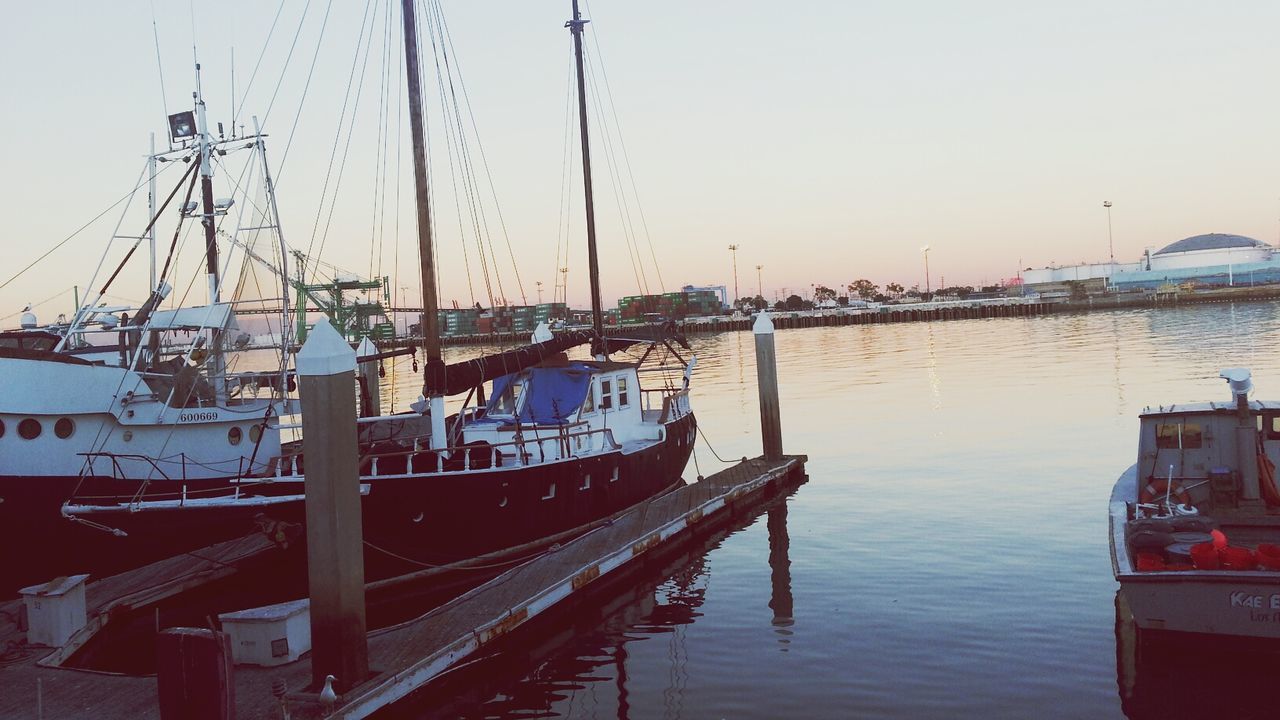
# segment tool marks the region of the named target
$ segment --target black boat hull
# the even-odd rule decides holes
[[[362,478],[370,488],[361,505],[369,577],[406,572],[527,545],[590,525],[677,485],[692,451],[697,422],[691,413],[667,423],[665,439],[632,452],[619,450],[544,464],[436,474]],[[304,524],[305,508],[301,500],[257,507],[229,506],[118,512],[89,515],[101,528],[63,518],[59,509],[70,498],[104,503],[108,500],[172,498],[184,491],[190,499],[226,492],[227,479],[143,483],[103,477],[9,477],[0,477],[0,590],[7,595],[22,586],[73,573],[89,573],[99,577],[246,534],[280,521]],[[302,482],[274,482],[251,486],[244,494],[283,496],[302,493]]]

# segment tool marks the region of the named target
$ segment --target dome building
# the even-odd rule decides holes
[[[1087,294],[1115,291],[1124,292],[1153,292],[1169,285],[1190,284],[1203,287],[1280,284],[1280,253],[1276,247],[1250,237],[1234,234],[1210,233],[1184,238],[1153,252],[1148,250],[1137,263],[1099,263],[1029,269],[1023,273],[1024,286],[1047,297],[1065,298],[1082,289]]]
[[[1275,250],[1273,246],[1258,240],[1240,235],[1213,233],[1188,237],[1173,243],[1150,255],[1149,270],[1156,271],[1211,267],[1266,262],[1270,261]]]

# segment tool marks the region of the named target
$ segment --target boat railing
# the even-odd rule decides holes
[[[428,473],[443,474],[501,467],[503,462],[513,460],[517,466],[536,465],[560,460],[583,450],[615,450],[621,448],[611,428],[588,428],[573,431],[566,426],[556,426],[552,433],[540,434],[537,425],[516,439],[497,443],[459,445],[434,450],[423,446],[420,438],[415,438],[411,448],[363,453],[360,457],[361,476],[406,475]],[[297,452],[280,456],[275,463],[275,478],[302,477],[305,473],[305,453]]]

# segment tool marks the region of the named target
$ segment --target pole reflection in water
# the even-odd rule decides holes
[[[778,494],[729,521],[724,527],[688,540],[617,578],[601,578],[601,585],[577,603],[533,619],[518,632],[497,642],[488,654],[446,673],[438,681],[386,711],[385,717],[407,718],[468,717],[503,718],[553,717],[630,718],[636,704],[632,697],[646,697],[645,708],[661,707],[663,717],[684,717],[695,711],[686,707],[685,697],[689,679],[686,631],[700,618],[710,585],[712,552],[729,536],[754,524],[763,514],[768,513],[773,623],[780,635],[790,635],[792,604],[785,502],[798,487],[793,483]],[[666,636],[666,679],[659,686],[632,687],[635,659],[628,646]],[[639,675],[651,681],[662,674],[661,669],[640,667]]]
[[[1169,718],[1244,719],[1277,717],[1275,673],[1280,660],[1275,649],[1254,641],[1177,633],[1141,631],[1134,623],[1122,590],[1116,593],[1116,651],[1117,687],[1124,715],[1131,720],[1165,720]]]
[[[772,590],[769,606],[773,613],[772,625],[776,628],[782,652],[786,652],[792,633],[790,629],[794,624],[793,601],[791,586],[789,540],[787,525],[787,506],[785,498],[781,498],[767,512],[767,525],[769,540],[769,563],[771,570],[771,586]]]

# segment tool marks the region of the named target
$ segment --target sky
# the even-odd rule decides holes
[[[603,294],[608,307],[621,295],[678,290],[683,284],[734,286],[734,244],[739,295],[807,293],[813,284],[841,287],[859,278],[923,286],[926,244],[931,286],[993,283],[1027,267],[1105,260],[1112,250],[1121,262],[1189,235],[1220,231],[1280,242],[1280,98],[1274,91],[1280,6],[1272,2],[804,2],[584,2],[589,60],[610,127],[607,143],[593,113],[593,152]],[[239,123],[254,113],[264,120],[286,242],[344,270],[389,275],[406,305],[419,299],[408,121],[404,121],[398,3],[371,3],[275,0],[210,4],[126,1],[75,5],[13,4],[0,28],[2,192],[0,315],[11,325],[24,302],[43,302],[41,316],[71,310],[71,286],[87,287],[102,257],[109,273],[131,244],[111,234],[136,235],[146,224],[144,193],[123,216],[120,205],[66,240],[136,186],[152,131],[164,142],[164,114],[191,108],[194,38],[211,122],[230,123],[233,69]],[[474,239],[461,239],[473,220],[452,173],[437,89],[426,89],[442,304],[507,301],[550,300],[558,268],[567,264],[569,302],[589,304],[579,173],[565,210],[565,139],[576,139],[576,118],[566,116],[571,50],[568,1],[439,0],[468,104],[460,112],[479,140],[469,140],[485,207],[487,286]],[[146,264],[142,251],[111,289],[125,299],[146,297]],[[178,258],[189,300],[202,302],[195,240]],[[177,183],[178,168],[159,179],[161,197]],[[567,231],[568,262],[555,253]]]

